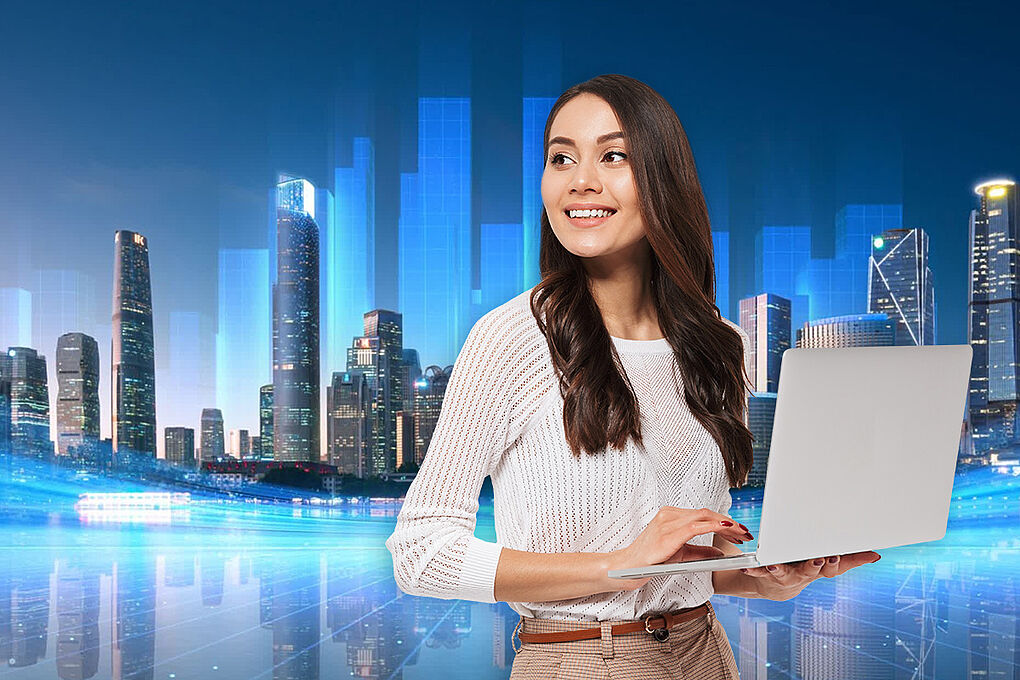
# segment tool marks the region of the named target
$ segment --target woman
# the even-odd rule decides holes
[[[741,330],[721,317],[715,305],[712,242],[706,207],[684,130],[670,105],[646,84],[621,75],[602,75],[568,89],[554,104],[545,127],[539,284],[483,316],[472,329],[455,364],[430,447],[388,541],[397,584],[406,593],[486,602],[505,601],[523,617],[518,627],[521,643],[510,678],[736,678],[732,650],[708,600],[713,593],[788,600],[816,578],[834,576],[879,557],[874,552],[740,571],[704,572],[636,580],[608,579],[610,569],[740,553],[736,545],[754,537],[728,515],[731,488],[743,485],[750,467],[752,436],[742,421],[746,403]],[[480,488],[486,475],[492,477],[497,543],[473,537]]]

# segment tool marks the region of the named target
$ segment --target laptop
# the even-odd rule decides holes
[[[971,345],[933,345],[832,348],[790,348],[783,353],[756,550],[743,555],[610,570],[608,577],[626,579],[691,572],[749,568],[938,540],[945,536],[973,354]]]

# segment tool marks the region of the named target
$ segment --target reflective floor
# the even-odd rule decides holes
[[[514,655],[508,640],[518,618],[505,606],[404,596],[396,589],[384,541],[391,531],[398,506],[378,503],[321,510],[196,503],[187,511],[159,518],[82,517],[73,512],[51,512],[43,521],[5,524],[0,541],[0,659],[0,678],[444,678],[507,678]],[[883,560],[836,579],[816,581],[794,600],[783,602],[716,597],[714,601],[735,652],[743,679],[780,678],[954,678],[1018,680],[1020,659],[1017,579],[1020,575],[1020,499],[1015,478],[983,472],[957,479],[950,532],[944,541],[930,546],[882,551]],[[757,496],[737,493],[733,515],[756,530]],[[491,504],[480,512],[478,535],[493,539]]]

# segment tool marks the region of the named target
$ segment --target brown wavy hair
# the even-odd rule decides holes
[[[752,434],[744,424],[745,379],[742,336],[722,318],[715,301],[714,254],[707,208],[686,134],[673,108],[652,87],[627,76],[608,73],[570,87],[555,101],[545,125],[543,149],[547,164],[551,123],[563,105],[584,92],[605,100],[619,117],[625,137],[652,256],[652,292],[660,327],[674,352],[684,387],[682,391],[689,409],[720,446],[731,487],[743,486],[752,462]],[[530,295],[531,310],[547,340],[564,401],[564,423],[567,440],[574,455],[603,451],[610,444],[621,451],[631,435],[642,444],[638,402],[606,327],[581,258],[568,251],[555,236],[544,206],[541,215],[540,260],[541,280]]]

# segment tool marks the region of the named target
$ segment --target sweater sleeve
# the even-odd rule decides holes
[[[392,556],[395,581],[404,593],[447,599],[459,599],[493,603],[496,570],[502,548],[498,543],[484,541],[473,536],[483,479],[494,468],[506,446],[509,427],[515,355],[508,339],[509,330],[498,308],[483,316],[472,328],[454,364],[434,432],[421,467],[408,490],[394,530],[385,543]]]

